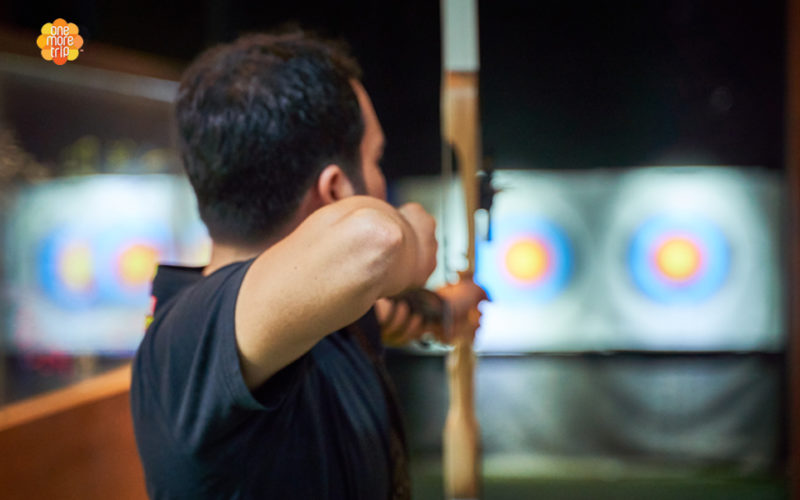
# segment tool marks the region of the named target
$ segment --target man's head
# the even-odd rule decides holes
[[[291,220],[309,192],[321,198],[321,203],[344,194],[372,194],[380,196],[383,191],[383,177],[377,164],[384,137],[368,97],[359,83],[360,69],[342,46],[310,37],[302,33],[284,35],[250,35],[206,51],[189,67],[182,78],[176,107],[182,156],[188,176],[197,196],[201,216],[215,242],[248,246],[260,244]]]

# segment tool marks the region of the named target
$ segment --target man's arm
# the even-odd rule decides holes
[[[290,234],[257,257],[245,276],[237,300],[235,315],[236,337],[242,371],[248,388],[254,388],[309,350],[326,335],[358,319],[381,297],[391,296],[423,284],[435,266],[436,245],[433,218],[417,205],[407,205],[398,210],[378,199],[364,196],[354,196],[326,206],[313,213]]]

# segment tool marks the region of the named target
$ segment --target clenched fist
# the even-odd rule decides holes
[[[422,287],[436,266],[436,256],[438,245],[435,235],[436,222],[433,216],[417,203],[407,203],[398,208],[398,212],[410,225],[416,237],[416,259],[415,268],[409,271],[413,273],[412,284],[417,287]]]

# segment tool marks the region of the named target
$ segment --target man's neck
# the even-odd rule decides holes
[[[232,263],[246,260],[255,257],[285,237],[309,215],[322,205],[314,197],[311,189],[301,201],[300,206],[295,212],[291,219],[281,227],[271,236],[261,243],[248,246],[212,242],[212,249],[210,263],[203,269],[203,275],[207,276],[220,268]]]
[[[207,276],[211,274],[215,271],[229,264],[250,259],[258,255],[263,250],[252,248],[248,248],[217,243],[212,243],[211,257],[208,265],[203,270],[203,275]]]
[[[296,219],[289,224],[287,224],[274,234],[261,243],[250,245],[241,245],[212,241],[211,257],[209,263],[203,270],[203,275],[207,276],[219,269],[229,264],[244,261],[257,256],[289,234],[294,227],[299,223]]]

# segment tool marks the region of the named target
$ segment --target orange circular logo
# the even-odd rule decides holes
[[[74,61],[79,56],[80,50],[83,44],[83,40],[79,33],[79,27],[73,23],[67,23],[63,18],[59,18],[51,23],[44,24],[41,29],[41,33],[37,39],[37,45],[41,50],[41,55],[44,60],[51,61],[58,65],[62,65],[69,61]]]

